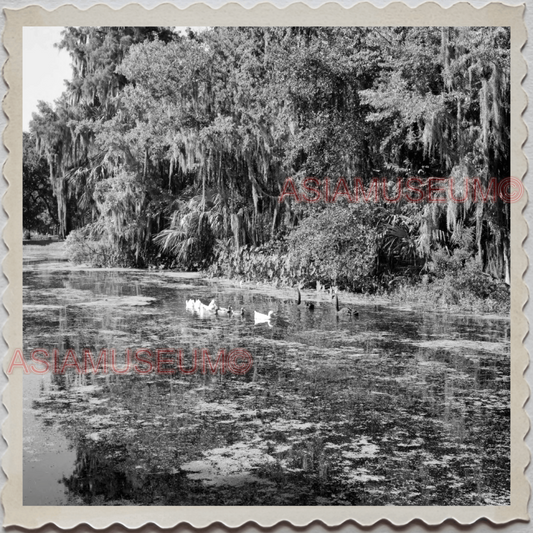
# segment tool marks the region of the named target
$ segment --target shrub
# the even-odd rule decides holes
[[[302,272],[295,268],[292,268],[287,253],[287,246],[284,238],[278,238],[260,246],[252,246],[246,245],[235,251],[232,239],[225,241],[219,241],[215,249],[215,260],[208,270],[209,274],[215,276],[240,277],[247,281],[266,281],[285,284],[293,284],[301,278]]]
[[[372,277],[375,270],[378,246],[381,236],[381,225],[383,208],[374,204],[364,203],[345,204],[337,203],[328,206],[324,209],[317,209],[304,219],[288,239],[288,248],[292,266],[307,272],[307,278],[325,285],[334,285],[357,292],[372,291],[377,288],[376,281]]]
[[[127,254],[123,253],[117,249],[116,245],[105,240],[95,240],[91,235],[89,225],[81,229],[72,231],[68,236],[65,243],[67,255],[72,262],[76,264],[85,264],[92,267],[128,266],[131,264]]]
[[[439,301],[448,305],[456,305],[460,303],[464,306],[470,306],[473,310],[495,312],[507,312],[510,307],[510,289],[503,281],[496,279],[484,272],[480,263],[468,250],[458,249],[451,254],[442,248],[435,251],[432,255],[432,260],[427,266],[433,277],[433,281],[429,286]]]
[[[343,204],[338,203],[311,211],[288,236],[281,234],[264,245],[256,246],[243,246],[237,252],[233,247],[233,240],[219,241],[215,251],[215,260],[208,271],[212,276],[241,277],[248,281],[264,281],[292,285],[302,283],[312,287],[318,282],[324,285],[334,285],[342,289],[348,289],[356,291],[374,291],[377,287],[377,281],[373,276],[376,264],[377,249],[380,236],[380,225],[381,207],[367,204]]]

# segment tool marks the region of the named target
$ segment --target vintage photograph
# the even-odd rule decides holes
[[[510,27],[91,27],[24,27],[23,38],[23,351],[15,352],[10,369],[23,367],[23,504],[33,506],[510,506],[510,216],[512,203],[522,196],[521,182],[510,177]]]

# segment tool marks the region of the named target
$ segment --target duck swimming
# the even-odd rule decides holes
[[[274,312],[273,310],[269,311],[268,315],[260,313],[256,311],[254,311],[254,318],[255,324],[261,323],[270,322],[271,319]]]
[[[302,300],[301,299],[301,294],[299,286],[297,286],[297,305],[301,305]],[[312,302],[305,302],[305,305],[308,310],[314,310],[315,308],[315,304]]]
[[[219,307],[215,307],[215,314],[220,315],[231,315],[233,312],[232,307],[230,306],[227,308]]]
[[[209,305],[203,304],[198,298],[194,303],[192,309],[198,312],[214,312],[216,308],[216,304],[214,299],[211,301]]]
[[[337,294],[335,293],[334,297],[335,299],[336,311],[338,315],[345,316],[358,316],[359,312],[356,310],[350,307],[344,307],[340,308]]]

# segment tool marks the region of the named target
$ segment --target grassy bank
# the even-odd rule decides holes
[[[23,245],[23,258],[25,262],[30,261],[41,261],[52,260],[63,261],[68,260],[64,241],[42,240],[36,241],[25,241]]]
[[[454,313],[471,313],[506,316],[510,310],[510,286],[484,272],[482,266],[471,254],[460,251],[450,254],[443,250],[437,250],[426,264],[414,268],[401,270],[368,264],[354,273],[354,263],[331,250],[329,254],[324,254],[318,259],[302,262],[294,252],[272,244],[251,249],[246,247],[238,252],[228,250],[221,253],[207,271],[209,276],[237,281],[246,285],[281,288],[288,287],[294,292],[296,286],[306,289],[313,299],[331,299],[332,287],[338,290],[340,299],[346,303],[375,303],[408,307],[429,311],[436,310]]]
[[[469,314],[508,317],[510,306],[510,296],[508,287],[472,270],[463,269],[461,273],[445,274],[441,277],[423,275],[418,278],[401,279],[391,288],[381,288],[372,293],[355,293],[343,290],[338,291],[340,301],[345,304],[360,305],[374,305],[406,308],[428,312],[447,312],[457,314]],[[245,274],[234,271],[232,277],[220,270],[215,273],[212,269],[196,274],[212,279],[223,285],[244,287],[251,291],[283,299],[296,299],[296,282],[290,279],[282,280],[270,274],[271,261],[256,261],[262,268],[250,268]],[[23,245],[24,262],[52,260],[63,261],[68,260],[64,242],[37,243]],[[318,283],[318,290],[307,287],[301,290],[303,301],[312,301],[323,306],[332,306],[331,289]],[[175,273],[168,270],[157,270],[161,273]]]
[[[447,295],[446,291],[434,284],[428,285],[422,283],[415,285],[404,285],[393,290],[372,294],[357,294],[346,291],[339,291],[338,296],[342,304],[358,306],[375,306],[407,309],[417,311],[472,315],[489,318],[509,318],[509,303],[488,299],[476,298],[471,295],[460,297]],[[267,294],[278,299],[296,299],[296,288],[266,281],[247,281],[237,278],[227,278],[221,277],[216,279],[218,284],[230,287],[238,287],[245,288],[258,294]],[[302,302],[311,301],[320,306],[334,306],[330,291],[323,289],[319,290],[301,289]]]

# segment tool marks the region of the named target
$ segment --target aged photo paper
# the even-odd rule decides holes
[[[524,474],[530,455],[524,440],[530,424],[523,407],[530,394],[524,375],[529,360],[523,341],[529,329],[523,310],[529,294],[522,278],[528,263],[522,244],[528,232],[524,218],[527,129],[521,116],[528,102],[521,83],[526,74],[524,8],[496,2],[479,9],[462,2],[446,10],[431,1],[413,9],[399,2],[380,9],[365,2],[347,10],[334,3],[314,9],[298,3],[281,10],[265,2],[249,10],[232,3],[215,10],[200,3],[182,10],[167,3],[149,11],[134,3],[116,11],[102,4],[83,11],[71,5],[48,11],[38,6],[4,10],[7,21],[2,41],[9,55],[2,73],[9,89],[2,106],[9,122],[2,139],[10,155],[2,171],[9,186],[2,203],[10,219],[2,235],[9,251],[2,267],[10,283],[2,301],[10,316],[2,331],[9,347],[2,366],[10,381],[2,398],[9,415],[2,430],[9,447],[1,463],[8,480],[3,490],[4,526],[70,528],[83,523],[99,529],[118,523],[133,529],[152,522],[165,529],[184,522],[199,528],[218,522],[233,528],[252,521],[266,528],[285,520],[300,528],[318,519],[330,527],[352,520],[365,527],[384,519],[397,526],[419,519],[427,524],[528,521],[529,485]],[[66,78],[62,92],[49,97],[48,87]]]

